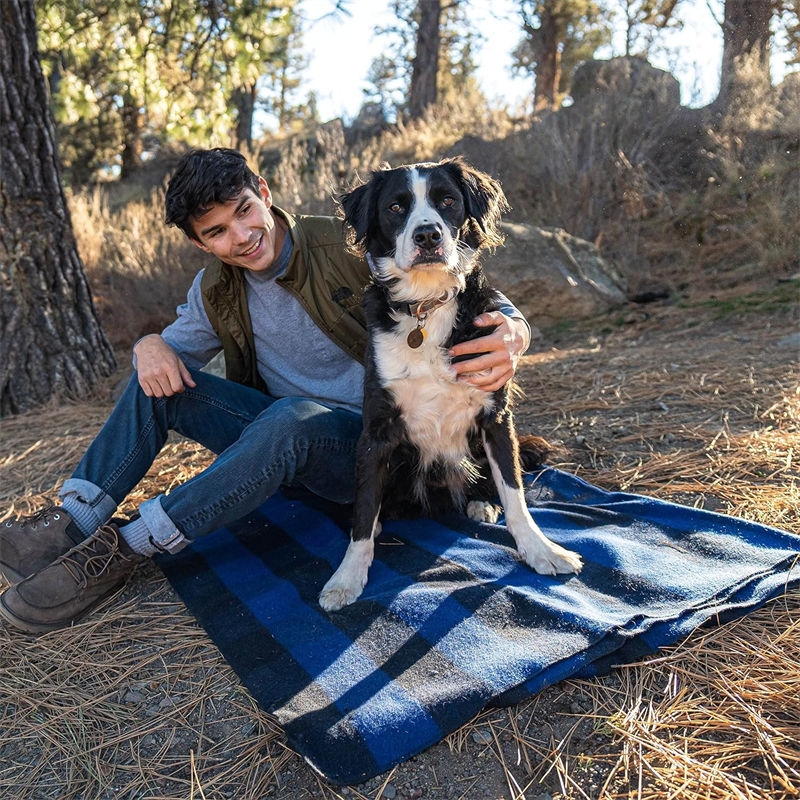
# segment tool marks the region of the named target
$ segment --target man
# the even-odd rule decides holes
[[[25,632],[47,631],[70,625],[119,588],[142,559],[160,552],[175,553],[195,539],[252,512],[282,485],[298,485],[330,501],[351,502],[354,494],[355,448],[361,427],[362,363],[366,340],[360,301],[370,273],[363,259],[345,250],[341,221],[332,217],[294,217],[275,207],[266,181],[251,171],[238,151],[221,148],[189,152],[179,163],[166,192],[166,222],[182,229],[192,242],[218,260],[197,275],[175,320],[160,334],[147,335],[133,346],[135,373],[106,422],[59,493],[60,505],[0,525],[0,571],[13,585],[0,596],[0,617]],[[478,324],[498,327],[485,338],[453,347],[452,356],[485,353],[453,365],[460,378],[491,392],[512,377],[519,357],[527,348],[531,329],[511,304],[503,311],[482,315]],[[145,501],[131,520],[111,519],[116,509],[152,465],[172,429],[218,454],[212,465],[168,493]],[[228,381],[199,371],[219,350],[224,353]]]

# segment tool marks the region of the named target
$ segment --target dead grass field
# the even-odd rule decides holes
[[[387,774],[358,787],[328,787],[287,747],[275,722],[258,708],[153,565],[140,569],[119,597],[73,629],[33,638],[0,628],[0,798],[61,800],[217,798],[443,798],[707,800],[778,800],[800,796],[800,591],[794,591],[735,623],[696,632],[685,641],[641,663],[619,667],[602,679],[563,682],[517,707],[488,710],[440,744]],[[551,462],[606,488],[620,488],[717,510],[800,533],[800,380],[797,311],[797,280],[771,285],[736,302],[665,303],[638,307],[560,332],[547,332],[519,372],[527,397],[518,405],[518,427],[546,435],[560,446]],[[56,405],[0,423],[0,508],[9,515],[29,512],[51,498],[110,409],[107,399],[94,398],[78,404]],[[167,447],[131,504],[182,480],[208,461],[202,449],[176,441]]]

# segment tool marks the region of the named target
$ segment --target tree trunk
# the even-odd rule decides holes
[[[255,85],[235,88],[232,94],[232,103],[236,111],[236,125],[234,133],[235,147],[239,149],[251,150],[253,141],[252,134],[256,98],[257,94]],[[279,116],[283,124],[282,112]]]
[[[560,20],[545,8],[540,14],[540,27],[537,32],[536,42],[538,46],[536,60],[534,103],[534,114],[556,109],[557,105],[558,88],[561,80],[561,46],[563,42]]]
[[[712,110],[723,115],[736,113],[764,98],[770,89],[770,44],[771,40],[770,23],[773,10],[772,0],[725,0],[723,34],[723,51],[719,94],[712,106]]]
[[[59,395],[83,397],[116,366],[113,352],[101,330],[78,253],[60,177],[60,169],[45,82],[38,58],[34,0],[3,0],[0,23],[0,386],[0,417],[28,410]]]
[[[121,171],[120,175],[122,179],[130,177],[136,173],[142,166],[142,144],[141,139],[142,117],[138,102],[131,94],[126,92],[123,97],[123,104],[120,112],[124,139],[121,157]]]
[[[418,0],[419,22],[417,30],[415,55],[412,64],[412,72],[409,93],[409,114],[412,119],[420,118],[427,107],[436,103],[438,96],[437,82],[441,34],[440,25],[442,9],[440,0]]]

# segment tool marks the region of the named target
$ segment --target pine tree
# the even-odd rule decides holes
[[[84,396],[115,368],[115,357],[100,327],[76,245],[60,175],[60,166],[46,84],[38,57],[34,0],[4,0],[0,44],[0,280],[2,287],[0,303],[0,416],[26,411],[61,394]]]

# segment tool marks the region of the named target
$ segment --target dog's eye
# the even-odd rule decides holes
[[[389,209],[392,213],[396,214],[400,213],[404,210],[402,205],[398,202],[393,202],[389,207]]]
[[[446,196],[441,200],[441,205],[445,207],[449,207],[455,204],[456,202],[455,198],[451,196]]]

